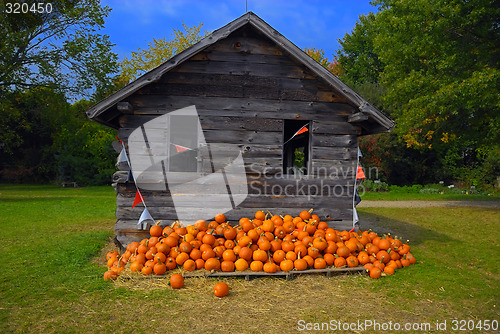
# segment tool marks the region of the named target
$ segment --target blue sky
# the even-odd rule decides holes
[[[129,56],[131,51],[135,51],[139,48],[145,48],[153,38],[170,38],[173,30],[182,28],[182,22],[189,26],[193,26],[203,22],[203,30],[212,31],[221,27],[245,13],[245,0],[125,0],[102,0],[102,4],[111,7],[112,11],[106,21],[106,28],[101,32],[109,35],[112,43],[116,44],[114,51],[119,54],[120,60]],[[313,46],[325,50],[325,56],[331,59],[334,52],[339,48],[338,39],[351,32],[360,15],[377,11],[376,7],[370,5],[370,0],[332,0],[328,1],[302,0],[248,0],[248,10],[254,12],[300,48]]]

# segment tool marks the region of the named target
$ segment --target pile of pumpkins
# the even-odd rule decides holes
[[[241,218],[237,226],[230,225],[223,213],[218,215],[209,223],[201,219],[191,225],[183,226],[177,222],[165,227],[160,226],[159,222],[149,228],[150,237],[137,242],[130,243],[123,254],[116,252],[109,252],[106,256],[109,270],[104,273],[104,279],[116,279],[128,264],[131,271],[149,275],[163,275],[168,271],[181,267],[188,272],[204,269],[213,272],[218,271],[229,272],[250,270],[257,272],[262,271],[269,273],[316,269],[352,267],[363,266],[372,278],[395,274],[396,270],[416,263],[416,259],[410,252],[410,246],[399,239],[390,235],[379,235],[372,231],[339,231],[330,227],[311,211],[304,210],[296,217],[289,215],[281,216],[257,211],[253,219]]]

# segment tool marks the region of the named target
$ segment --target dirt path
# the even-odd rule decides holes
[[[500,209],[500,201],[433,201],[417,200],[387,201],[383,200],[381,201],[376,201],[364,200],[356,207],[361,208],[383,207],[392,208],[417,208],[440,207],[479,207]]]

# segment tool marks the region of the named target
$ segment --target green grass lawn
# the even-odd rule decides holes
[[[298,332],[298,321],[314,322],[374,320],[378,322],[425,323],[447,322],[447,332],[452,332],[452,319],[500,321],[500,274],[498,262],[500,258],[500,211],[493,209],[471,208],[369,208],[359,209],[360,219],[376,220],[378,225],[410,239],[412,250],[418,261],[416,265],[397,271],[394,276],[373,280],[361,275],[327,277],[323,276],[301,276],[291,281],[280,279],[255,279],[250,281],[226,279],[232,290],[227,298],[217,299],[210,293],[216,279],[187,279],[185,289],[174,291],[167,286],[152,288],[137,288],[126,282],[112,283],[101,280],[105,268],[94,261],[113,236],[115,195],[111,187],[65,189],[49,186],[4,186],[0,188],[0,225],[2,229],[0,248],[0,333],[175,333],[253,333]],[[365,329],[366,333],[387,331]]]
[[[498,192],[490,195],[486,194],[466,194],[446,193],[442,194],[438,193],[428,193],[396,192],[391,191],[387,192],[366,192],[360,195],[363,200],[387,200],[391,201],[404,200],[419,200],[442,201],[500,201],[500,195]]]

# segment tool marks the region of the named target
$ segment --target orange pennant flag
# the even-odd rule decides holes
[[[308,131],[308,129],[305,124],[304,126],[299,129],[293,136],[284,143],[285,144],[292,140],[295,136],[299,135]]]
[[[363,170],[361,166],[358,165],[357,170],[356,180],[357,179],[365,179],[365,175]]]
[[[190,148],[174,144],[174,146],[175,146],[178,153],[181,152],[189,150],[191,150]]]
[[[303,127],[296,132],[294,136],[299,135],[308,131],[308,128],[304,125]]]
[[[144,201],[142,195],[139,191],[140,190],[137,190],[134,201],[132,207],[133,209],[137,204],[145,202]]]

